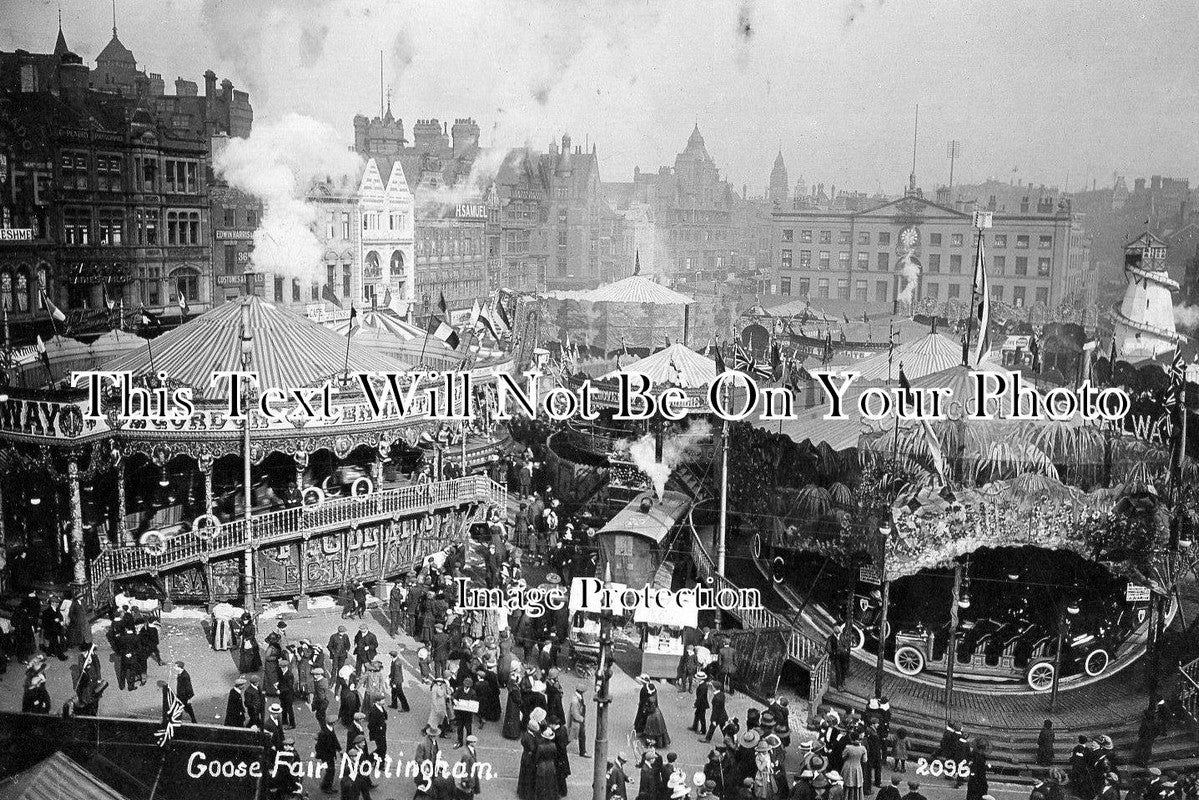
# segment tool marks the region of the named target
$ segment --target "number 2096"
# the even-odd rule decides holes
[[[958,762],[946,759],[937,759],[930,762],[923,758],[919,758],[916,765],[916,775],[921,776],[927,776],[938,777],[943,776],[955,778],[968,778],[970,774],[970,765],[965,759]]]

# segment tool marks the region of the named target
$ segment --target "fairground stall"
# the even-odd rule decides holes
[[[7,474],[24,474],[27,480],[6,482],[0,504],[9,588],[68,583],[102,604],[121,591],[200,603],[234,598],[287,597],[335,589],[352,580],[376,581],[401,573],[434,540],[458,540],[480,505],[504,502],[502,489],[483,477],[428,482],[420,468],[440,430],[422,399],[403,416],[389,399],[375,409],[357,381],[344,378],[358,372],[407,373],[408,363],[359,346],[323,326],[250,295],[242,301],[225,303],[153,339],[143,339],[98,366],[107,371],[130,374],[133,391],[160,398],[185,387],[193,392],[195,411],[171,420],[122,419],[116,388],[105,389],[99,417],[89,417],[87,390],[53,384],[10,386],[0,404],[0,462]],[[228,416],[228,380],[212,380],[213,372],[247,370],[258,375],[249,400],[274,391],[276,416],[252,411],[249,425]],[[477,463],[506,448],[507,431],[498,425],[487,435],[473,437],[442,455]],[[296,396],[317,409],[324,385],[333,387],[328,418],[310,415]]]

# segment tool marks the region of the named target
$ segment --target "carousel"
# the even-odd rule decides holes
[[[803,609],[806,621],[825,635],[839,630],[856,657],[913,681],[940,685],[948,674],[966,691],[1041,692],[1115,675],[1143,655],[1154,629],[1176,613],[1178,582],[1198,561],[1189,528],[1171,536],[1173,482],[1193,483],[1192,463],[1178,475],[1169,470],[1169,453],[1099,424],[1034,420],[967,421],[962,410],[974,401],[969,369],[959,366],[911,379],[912,387],[950,387],[956,400],[944,420],[908,425],[854,418],[833,424],[801,419],[780,434],[762,422],[745,444],[773,454],[774,468],[760,464],[756,469],[781,477],[776,496],[749,509],[772,519],[751,543],[756,565],[790,604]],[[742,491],[744,508],[757,494],[749,487]],[[1001,366],[984,364],[974,370],[1003,371]]]
[[[506,451],[510,440],[501,425],[461,433],[451,447],[443,424],[431,418],[424,398],[402,415],[391,399],[374,408],[353,376],[356,372],[407,374],[410,365],[253,295],[221,305],[151,340],[113,331],[76,354],[74,367],[130,374],[131,395],[157,403],[182,387],[193,391],[193,413],[163,420],[123,416],[116,386],[106,386],[94,417],[85,386],[69,387],[58,348],[49,352],[0,398],[0,458],[7,473],[27,476],[23,481],[6,481],[0,499],[0,535],[8,590],[67,584],[99,605],[119,594],[208,603],[238,598],[290,597],[335,589],[355,580],[377,581],[404,571],[425,550],[438,550],[437,542],[458,540],[483,505],[504,503],[502,487],[468,469]],[[270,417],[253,410],[246,421],[229,417],[227,380],[213,380],[214,373],[242,370],[257,374],[244,399],[252,403],[270,391],[287,398]],[[327,385],[334,387],[329,416],[308,414],[300,400]],[[465,464],[454,479],[440,481],[443,461]]]

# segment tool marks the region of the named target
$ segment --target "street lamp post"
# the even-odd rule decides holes
[[[606,770],[608,751],[609,708],[611,703],[609,690],[612,673],[612,611],[606,610],[601,613],[600,628],[600,651],[595,684],[596,724],[596,735],[593,747],[593,800],[606,800]]]
[[[885,672],[885,654],[887,638],[889,595],[889,580],[887,575],[886,550],[891,531],[891,526],[889,520],[882,522],[879,528],[879,576],[881,587],[881,608],[878,626],[878,650],[876,662],[875,685],[875,697],[881,697],[883,680]]]
[[[950,609],[950,622],[946,655],[946,677],[944,690],[945,696],[945,716],[947,724],[952,717],[953,699],[953,683],[956,658],[958,615],[959,608],[968,608],[970,604],[968,595],[962,593],[962,566],[956,563],[954,568],[953,591]]]
[[[1049,712],[1053,713],[1055,709],[1060,677],[1062,653],[1064,642],[1070,631],[1072,620],[1080,611],[1078,601],[1071,599],[1059,619],[1055,654],[1053,675],[1050,698]]]

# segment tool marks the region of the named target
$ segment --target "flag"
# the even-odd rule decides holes
[[[322,299],[332,303],[335,307],[340,309],[342,307],[332,289],[331,285],[326,283],[322,288]]]
[[[756,378],[767,380],[771,379],[771,370],[766,364],[757,364],[755,357],[738,342],[734,348],[734,369]]]
[[[159,318],[154,314],[144,307],[141,308],[141,323],[143,327],[151,328],[152,329],[160,327],[161,324]]]
[[[1039,374],[1040,372],[1040,349],[1038,339],[1034,333],[1030,338],[1029,350],[1032,360],[1032,369],[1034,373]]]
[[[185,708],[183,704],[169,687],[164,685],[163,690],[162,720],[163,728],[154,732],[160,747],[164,747],[173,739],[175,726],[182,723]]]
[[[441,318],[433,315],[430,320],[429,333],[433,335],[452,349],[456,350],[460,343],[460,339],[456,331]]]
[[[468,328],[473,331],[476,330],[478,325],[481,314],[481,308],[478,300],[476,298],[472,304],[468,325]]]
[[[976,321],[978,325],[978,335],[973,349],[972,358],[973,363],[977,365],[990,349],[989,333],[990,309],[990,291],[985,266],[984,249],[980,238],[977,254],[973,279],[972,298],[972,306],[977,301]]]
[[[66,315],[56,306],[52,302],[43,290],[42,295],[43,299],[52,318],[59,322],[65,322],[67,319]]]
[[[358,317],[358,313],[356,308],[353,303],[351,303],[349,319],[349,327],[348,331],[353,329],[355,321]]]
[[[50,370],[50,362],[46,346],[39,334],[36,338],[36,351],[43,365],[49,373]]]
[[[777,381],[781,380],[783,376],[783,366],[780,349],[778,343],[774,342],[771,347],[771,364],[770,366],[772,378]]]
[[[946,471],[944,458],[939,440],[928,419],[922,418],[919,423],[936,473],[942,485],[946,485]],[[915,402],[911,397],[912,386],[904,372],[902,362],[899,366],[899,386],[904,395],[901,401],[906,404]],[[900,420],[896,418],[896,425],[900,425]]]
[[[101,284],[104,303],[108,311],[111,312],[115,309],[115,303],[108,294],[105,284]]]
[[[672,356],[669,361],[668,368],[669,366],[670,374],[669,383],[676,386],[683,386],[683,380],[681,371]]]
[[[850,324],[850,320],[847,314],[848,313],[843,312],[843,316],[845,324]]]
[[[718,338],[713,341],[715,341],[714,353],[716,372],[718,375],[726,371],[726,367]]]
[[[184,291],[180,287],[178,294],[178,300],[181,316],[186,316],[189,312],[188,302]]]
[[[511,331],[513,326],[508,312],[507,305],[509,301],[510,293],[505,290],[500,290],[496,303],[496,308],[499,318],[506,330]]]
[[[443,292],[439,292],[439,296],[438,307],[440,311],[443,318],[448,317],[448,309],[446,301]]]
[[[491,313],[488,304],[481,305],[477,321],[493,338],[497,343],[500,342],[500,336],[491,317]]]
[[[1168,372],[1169,382],[1165,402],[1166,407],[1173,409],[1179,405],[1181,400],[1186,381],[1186,368],[1180,348],[1176,348],[1174,357]]]
[[[625,336],[622,333],[621,340],[621,349],[623,355],[628,356],[629,354],[627,343]]]

